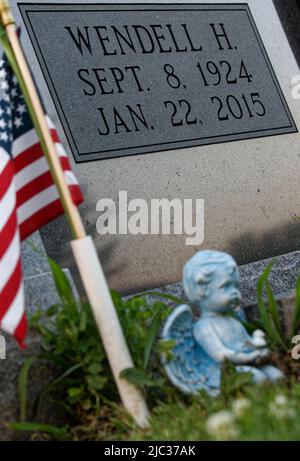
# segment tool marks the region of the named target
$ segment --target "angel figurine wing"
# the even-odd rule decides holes
[[[164,326],[162,334],[162,340],[175,340],[175,346],[173,347],[171,359],[162,358],[162,362],[168,377],[174,386],[186,394],[193,394],[202,389],[213,395],[217,395],[219,391],[221,373],[218,364],[209,356],[195,339],[193,333],[194,324],[192,310],[188,305],[181,305],[174,309],[168,318]]]

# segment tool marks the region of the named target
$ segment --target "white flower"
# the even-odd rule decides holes
[[[275,398],[273,402],[271,402],[269,407],[270,409],[271,414],[280,419],[288,418],[292,418],[295,417],[295,411],[289,404],[288,400],[285,395],[279,394],[275,397]]]
[[[281,394],[278,394],[275,398],[274,403],[279,406],[286,406],[288,402],[288,401],[285,395]]]
[[[232,404],[232,410],[235,416],[238,417],[238,418],[243,416],[246,411],[246,410],[250,408],[251,404],[250,400],[245,398],[241,398],[234,400]]]
[[[233,413],[226,411],[221,411],[211,415],[208,419],[206,423],[206,427],[207,433],[213,437],[218,440],[230,440],[234,439],[238,437],[239,433],[235,425],[235,421]]]

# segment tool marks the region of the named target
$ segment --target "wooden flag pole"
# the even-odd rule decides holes
[[[1,24],[5,29],[11,50],[5,50],[18,79],[34,125],[38,135],[61,199],[74,239],[71,243],[72,249],[101,337],[121,398],[125,407],[140,427],[145,428],[149,427],[147,406],[140,390],[124,379],[120,378],[120,374],[123,369],[134,367],[123,333],[97,253],[91,237],[86,235],[83,223],[77,208],[73,203],[55,147],[45,117],[42,105],[20,44],[10,6],[8,0],[0,0],[0,14]]]

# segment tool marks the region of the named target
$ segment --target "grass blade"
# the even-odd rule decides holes
[[[83,366],[83,365],[84,364],[80,363],[71,367],[67,370],[61,375],[57,378],[55,379],[45,387],[43,389],[38,396],[35,405],[35,414],[37,415],[39,412],[40,407],[43,400],[48,393],[74,372]]]
[[[18,378],[18,384],[19,402],[20,420],[21,422],[25,421],[26,417],[27,403],[27,398],[28,378],[29,372],[32,365],[36,359],[35,357],[31,357],[27,359],[26,359],[23,364],[20,370]]]
[[[277,302],[276,301],[272,290],[269,281],[266,281],[266,288],[267,296],[268,300],[269,310],[270,313],[276,329],[280,332],[281,332],[281,327]]]
[[[7,425],[8,429],[20,431],[24,431],[37,432],[46,433],[53,436],[55,439],[62,440],[71,440],[71,436],[70,435],[65,429],[59,428],[55,426],[45,424],[37,423],[32,423],[25,422],[21,423],[10,423]]]
[[[123,370],[120,374],[120,378],[122,378],[139,387],[142,388],[145,386],[153,387],[157,387],[161,386],[159,381],[154,381],[152,378],[149,373],[142,369],[131,367],[133,368],[128,368]]]
[[[284,349],[285,350],[289,350],[281,337],[280,333],[273,325],[269,318],[268,311],[263,298],[263,293],[264,287],[268,280],[271,271],[274,265],[275,261],[272,261],[266,268],[262,274],[259,278],[257,284],[257,303],[260,316],[260,321],[261,319],[262,326],[266,332],[270,341],[276,345]]]
[[[258,308],[261,319],[262,324],[267,333],[272,337],[272,333],[270,327],[270,322],[268,316],[267,309],[264,302],[263,297],[263,292],[264,286],[274,265],[274,262],[271,262],[265,269],[262,274],[259,278],[257,282],[257,300]]]
[[[71,305],[75,303],[76,305],[76,301],[74,297],[70,283],[67,277],[61,268],[51,258],[48,258],[49,264],[51,269],[55,284],[57,290],[60,298],[63,303],[66,303]]]
[[[147,335],[146,340],[144,351],[144,359],[143,366],[144,370],[146,370],[148,366],[149,361],[152,349],[161,324],[162,319],[162,315],[159,311],[154,317],[152,321]]]

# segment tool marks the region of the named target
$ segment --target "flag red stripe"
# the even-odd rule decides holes
[[[0,259],[1,259],[7,250],[15,234],[15,233],[17,226],[17,222],[16,209],[14,209],[12,213],[1,232],[0,233]]]
[[[31,234],[48,223],[50,221],[64,213],[63,207],[59,199],[58,199],[41,209],[37,212],[32,215],[19,226],[20,232],[20,239],[23,240],[27,238]],[[78,205],[83,202],[83,196],[80,187],[77,185],[69,186],[69,187],[73,201],[76,205]]]
[[[18,342],[21,349],[23,349],[25,348],[24,341],[23,343],[26,333],[27,327],[27,323],[25,314],[23,314],[22,318],[17,327],[15,330],[14,335],[15,338]]]
[[[43,152],[39,143],[34,144],[36,145],[31,146],[15,158],[14,161],[16,172],[17,173],[19,172],[29,165],[43,156]]]
[[[40,192],[54,184],[50,171],[48,171],[43,174],[30,182],[20,189],[18,191],[16,195],[17,199],[17,206],[19,207],[27,201],[29,200]]]
[[[66,171],[71,171],[71,169],[69,161],[67,157],[60,157],[60,161],[62,168]]]
[[[53,184],[52,176],[49,170],[38,177],[32,180],[23,187],[17,191],[16,198],[17,196],[17,205],[20,206],[30,199],[36,195],[49,187]],[[81,193],[78,193],[80,190],[79,186],[73,185],[69,186],[71,193],[73,196],[73,201],[77,204],[83,202],[83,197]],[[72,171],[70,165],[69,161],[67,157],[63,157],[59,160],[64,171]]]
[[[21,282],[22,278],[21,259],[19,258],[18,262],[14,270],[7,283],[3,289],[0,294],[0,322],[9,308],[13,301],[19,289]]]
[[[83,203],[84,199],[82,192],[79,186],[80,185],[70,185],[69,187],[74,204],[79,205],[82,203]]]
[[[14,161],[16,172],[18,172],[40,158],[44,156],[43,151],[39,142],[38,142],[28,148],[14,158]],[[60,143],[58,136],[55,130],[51,130],[51,134],[52,140],[56,143]]]
[[[2,199],[8,189],[9,188],[14,176],[14,167],[13,163],[10,159],[2,172],[1,171],[0,178],[0,200]]]
[[[51,136],[53,141],[56,143],[60,143],[60,139],[59,139],[57,131],[54,129],[50,129]]]
[[[32,215],[25,221],[19,226],[20,232],[20,237],[22,241],[31,234],[61,214],[63,214],[63,208],[59,199],[58,199],[53,202],[38,211]]]

